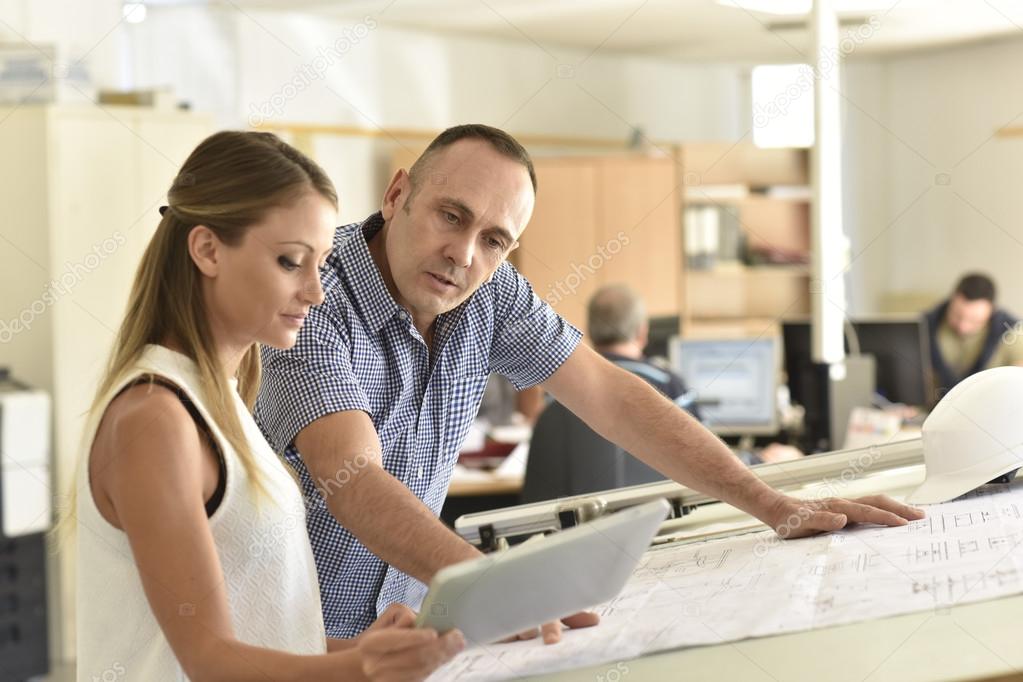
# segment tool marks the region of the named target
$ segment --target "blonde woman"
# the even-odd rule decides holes
[[[189,156],[174,182],[158,228],[143,257],[130,294],[128,310],[87,422],[73,505],[78,547],[78,680],[107,679],[112,672],[137,680],[419,680],[463,647],[461,634],[413,629],[414,613],[399,605],[385,612],[373,627],[354,640],[326,640],[314,562],[306,532],[303,499],[295,481],[265,441],[249,412],[260,382],[259,344],[290,348],[310,308],[323,300],[319,271],[329,253],[337,218],[337,197],[330,180],[314,162],[269,133],[221,132],[207,139]]]

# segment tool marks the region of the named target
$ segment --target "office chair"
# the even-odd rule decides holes
[[[560,403],[552,401],[539,416],[531,439],[521,502],[527,503],[665,480],[664,476],[596,433]]]

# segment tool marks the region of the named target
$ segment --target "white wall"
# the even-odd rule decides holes
[[[144,23],[125,25],[126,40],[125,63],[126,79],[130,88],[172,88],[179,100],[190,103],[194,109],[214,115],[219,127],[241,127],[245,121],[238,116],[238,88],[241,75],[238,63],[237,10],[226,7],[196,4],[179,6],[150,6]]]
[[[884,127],[877,123],[887,116],[886,92],[884,87],[887,69],[886,63],[880,60],[858,60],[848,64],[843,70],[843,219],[846,233],[849,238],[851,263],[846,280],[846,292],[849,314],[863,315],[878,311],[883,297],[887,273],[892,264],[889,251],[873,241],[889,222],[886,174],[890,141]]]
[[[884,170],[872,184],[879,195],[887,194],[885,215],[889,222],[902,215],[870,249],[889,253],[890,266],[873,274],[882,280],[877,289],[892,294],[920,292],[938,297],[948,292],[958,275],[970,268],[988,271],[1000,285],[1004,305],[1023,314],[1023,169],[1023,139],[994,138],[995,130],[1008,124],[1023,125],[1023,90],[1019,86],[1019,74],[1023,61],[1023,39],[1016,38],[998,43],[964,47],[889,59],[884,77],[884,123],[889,144]]]
[[[44,3],[33,0],[0,0],[0,42],[18,42],[26,40],[38,45],[56,44],[58,62],[64,66],[80,61],[86,66],[93,82],[98,86],[112,88],[121,85],[123,73],[121,69],[125,46],[125,24],[122,13],[122,0],[48,0]]]
[[[693,65],[642,57],[588,56],[586,51],[421,32],[387,26],[373,15],[342,22],[289,12],[154,6],[144,24],[129,27],[134,58],[132,76],[137,87],[171,83],[200,110],[214,112],[221,126],[236,127],[268,122],[301,122],[376,128],[440,129],[458,122],[484,122],[520,133],[625,139],[637,124],[653,139],[735,139],[744,132],[739,67]],[[341,192],[343,218],[355,220],[376,209],[396,142],[348,138],[319,144],[318,153]]]

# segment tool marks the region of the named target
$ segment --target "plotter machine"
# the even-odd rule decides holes
[[[608,675],[635,680],[742,680],[746,681],[843,680],[1023,680],[1023,625],[1023,595],[782,635],[677,650],[548,675],[542,678],[565,681],[610,679]],[[674,510],[654,541],[651,552],[667,544],[691,543],[765,530],[761,522],[735,508],[669,481],[620,489],[464,516],[455,522],[458,534],[485,551],[499,550],[540,533],[555,532],[595,517],[656,498],[666,498]],[[900,499],[924,480],[923,440],[917,438],[868,448],[815,455],[799,461],[759,465],[751,469],[768,484],[795,496],[810,499],[830,496],[853,497],[883,493]]]

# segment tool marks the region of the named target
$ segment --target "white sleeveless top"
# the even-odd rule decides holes
[[[108,679],[110,671],[127,670],[129,678],[151,682],[187,679],[149,607],[126,534],[108,523],[99,512],[89,486],[89,453],[106,406],[125,386],[145,373],[161,376],[178,385],[193,402],[220,446],[226,465],[226,486],[222,500],[209,521],[224,576],[235,637],[248,644],[300,654],[318,654],[327,651],[315,565],[306,529],[304,504],[299,488],[266,441],[238,393],[232,390],[237,410],[269,495],[256,503],[256,493],[238,457],[202,402],[196,365],[190,358],[162,346],[148,345],[134,368],[125,374],[86,423],[77,482],[78,552],[77,590],[78,680]]]

